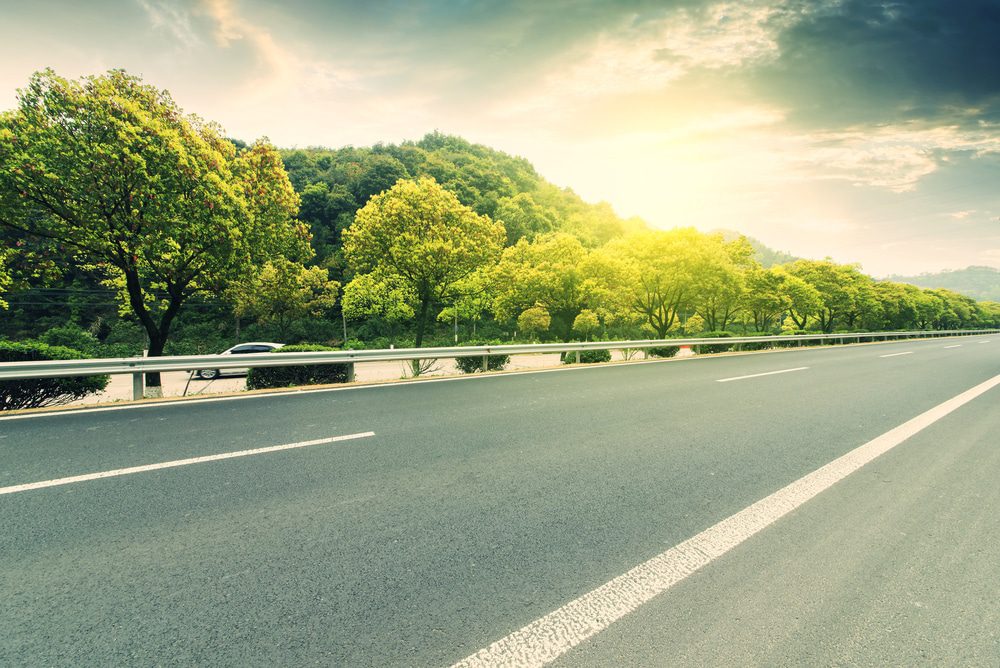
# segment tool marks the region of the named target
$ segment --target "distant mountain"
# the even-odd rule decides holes
[[[727,229],[718,229],[712,231],[721,233],[726,241],[732,241],[744,235],[755,252],[755,257],[760,264],[765,268],[794,261],[800,258],[785,252],[772,249],[757,239],[740,233],[736,231]]]
[[[889,276],[888,280],[910,284],[925,288],[944,288],[973,298],[980,301],[1000,301],[1000,270],[984,266],[971,266],[966,269],[940,272],[932,274],[927,273],[916,276]]]

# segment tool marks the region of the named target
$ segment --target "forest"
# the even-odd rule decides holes
[[[623,219],[606,203],[587,203],[571,190],[547,182],[527,160],[436,131],[416,141],[367,147],[280,149],[263,139],[250,143],[227,137],[216,125],[183,113],[168,94],[120,70],[72,81],[45,70],[20,91],[18,107],[0,114],[0,340],[68,346],[89,357],[213,353],[246,340],[375,348],[483,342],[663,338],[675,336],[1000,327],[1000,303],[981,301],[947,290],[872,279],[856,265],[794,258],[754,246],[742,235],[700,232],[679,219],[673,229],[656,229],[639,219]]]

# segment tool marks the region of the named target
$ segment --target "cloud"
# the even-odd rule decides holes
[[[789,155],[798,155],[797,162],[805,175],[811,178],[846,180],[855,184],[883,188],[896,192],[912,191],[920,180],[936,171],[956,154],[967,154],[975,158],[1000,153],[1000,136],[988,129],[969,131],[958,126],[924,127],[911,123],[870,128],[860,127],[843,130],[813,133],[792,139],[792,143],[800,144],[801,149],[788,151]]]
[[[869,0],[842,0],[801,15],[801,20],[789,24],[778,34],[779,56],[752,74],[758,91],[776,103],[783,102],[792,110],[794,119],[803,124],[828,127],[921,120],[950,125],[974,126],[979,120],[1000,120],[1000,50],[996,47],[1000,26],[1000,6],[993,0],[918,0],[873,2]]]
[[[176,3],[169,0],[136,0],[139,6],[146,12],[154,28],[166,30],[177,41],[178,45],[184,48],[193,48],[201,45],[202,41],[192,25],[192,18],[190,12]]]

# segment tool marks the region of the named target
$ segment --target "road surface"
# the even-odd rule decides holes
[[[0,421],[0,665],[450,665],[461,662],[578,665],[871,664],[997,665],[1000,660],[1000,495],[996,481],[1000,466],[1000,337],[979,336],[598,367],[104,410]],[[621,579],[652,564],[667,563],[676,580],[641,602]],[[790,487],[798,499],[746,532],[745,509]],[[873,441],[888,450],[840,480],[821,471]],[[820,471],[827,487],[810,497],[794,485]],[[677,550],[701,535],[710,541],[675,564]],[[573,601],[600,602],[588,618]],[[728,546],[716,555],[720,528]]]

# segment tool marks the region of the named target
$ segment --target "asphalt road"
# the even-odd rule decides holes
[[[0,495],[0,665],[451,665],[934,406],[1000,373],[1000,335],[600,367],[68,414],[0,422],[0,488],[84,474],[371,431],[371,437]],[[1000,664],[1000,519],[997,486],[1000,388],[994,388],[927,428],[560,658],[561,665],[882,664]],[[802,367],[800,371],[717,381]]]

